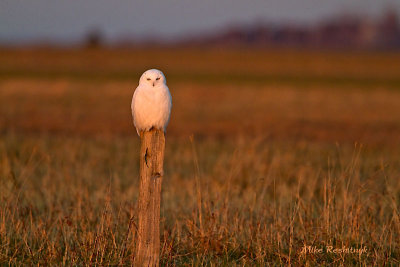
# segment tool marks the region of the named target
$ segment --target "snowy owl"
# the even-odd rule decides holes
[[[166,84],[166,79],[164,75],[160,70],[155,69],[151,69],[144,72],[140,78],[138,87],[136,89],[133,95],[131,106],[134,126],[135,125],[138,135],[141,136],[142,132],[147,131],[154,127],[154,128],[161,129],[165,132],[167,125],[169,121],[172,104],[171,96],[168,88]]]

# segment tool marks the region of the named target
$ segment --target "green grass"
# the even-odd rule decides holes
[[[359,76],[331,75],[313,75],[285,74],[281,73],[277,74],[241,73],[220,73],[216,74],[204,73],[181,73],[168,72],[168,80],[173,83],[186,82],[194,82],[200,84],[241,84],[284,85],[300,87],[317,86],[352,87],[357,86],[361,86],[366,89],[384,87],[398,90],[400,87],[400,77],[387,78],[383,77]],[[71,70],[39,71],[33,70],[9,70],[0,72],[0,79],[4,80],[13,79],[22,79],[20,78],[39,80],[56,80],[61,79],[96,82],[96,83],[108,81],[127,81],[136,82],[141,73],[139,71],[121,72],[123,71],[102,73],[96,72],[85,72]]]

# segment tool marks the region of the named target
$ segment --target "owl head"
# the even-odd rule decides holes
[[[140,86],[141,85],[145,85],[149,86],[156,87],[163,84],[166,84],[166,79],[164,75],[160,70],[155,69],[151,69],[146,71],[142,74],[142,75],[139,81]]]

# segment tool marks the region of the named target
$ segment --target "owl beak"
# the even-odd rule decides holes
[[[153,88],[155,86],[155,82],[153,82]]]

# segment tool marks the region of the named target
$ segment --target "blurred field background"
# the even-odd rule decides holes
[[[173,109],[167,137],[162,209],[161,265],[207,265],[211,266],[254,265],[396,265],[400,263],[400,223],[399,219],[400,185],[400,56],[397,52],[379,51],[333,51],[279,48],[175,47],[154,47],[150,48],[111,49],[2,48],[0,54],[0,263],[16,265],[127,265],[132,263],[136,222],[136,201],[138,193],[138,158],[140,142],[132,125],[130,102],[142,71],[154,67],[164,70],[173,99]],[[367,247],[367,254],[301,254],[301,249],[305,246]]]
[[[398,90],[400,86],[400,55],[395,52],[330,52],[300,51],[285,49],[237,49],[156,48],[128,50],[115,49],[59,50],[44,49],[28,50],[2,50],[0,56],[1,102],[1,131],[64,133],[76,135],[132,135],[133,131],[129,106],[131,98],[142,71],[155,66],[165,71],[174,96],[173,118],[168,129],[168,135],[172,137],[183,137],[192,134],[211,137],[234,137],[238,135],[260,135],[264,137],[284,139],[308,139],[326,141],[365,141],[377,143],[398,143],[400,115],[398,104],[400,100]]]

